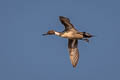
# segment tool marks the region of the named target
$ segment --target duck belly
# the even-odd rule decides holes
[[[60,36],[64,38],[75,39],[82,39],[83,37],[83,35],[77,34],[71,33],[73,32],[67,32],[69,33],[65,33],[62,35]]]

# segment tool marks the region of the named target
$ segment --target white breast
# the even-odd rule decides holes
[[[65,33],[60,36],[66,38],[71,38],[73,36],[73,32],[65,32]]]

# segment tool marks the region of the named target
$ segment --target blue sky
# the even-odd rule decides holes
[[[119,73],[120,75],[120,57],[119,59],[120,53],[120,35],[119,37],[120,31],[120,9],[119,0],[1,0],[0,3],[0,80],[69,80],[74,80],[72,79],[79,80],[120,80]],[[41,34],[46,32],[51,29],[58,31],[62,31],[64,28],[60,22],[58,18],[60,16],[64,16],[69,17],[73,25],[80,31],[85,31],[97,36],[91,39],[89,44],[83,41],[79,41],[79,47],[80,57],[79,62],[76,68],[73,68],[70,62],[67,47],[67,39],[65,39],[54,36],[43,37]]]

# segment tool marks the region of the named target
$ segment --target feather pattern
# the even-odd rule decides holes
[[[64,25],[65,29],[64,31],[68,31],[68,30],[72,29],[76,30],[72,24],[70,22],[69,18],[61,16],[59,18],[62,24]]]
[[[70,59],[71,63],[73,66],[74,67],[76,67],[77,64],[79,59],[79,52],[77,47],[78,43],[78,40],[74,39],[68,39],[68,47]]]

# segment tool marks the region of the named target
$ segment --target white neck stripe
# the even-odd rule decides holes
[[[60,36],[60,33],[59,32],[55,32],[55,35]]]

